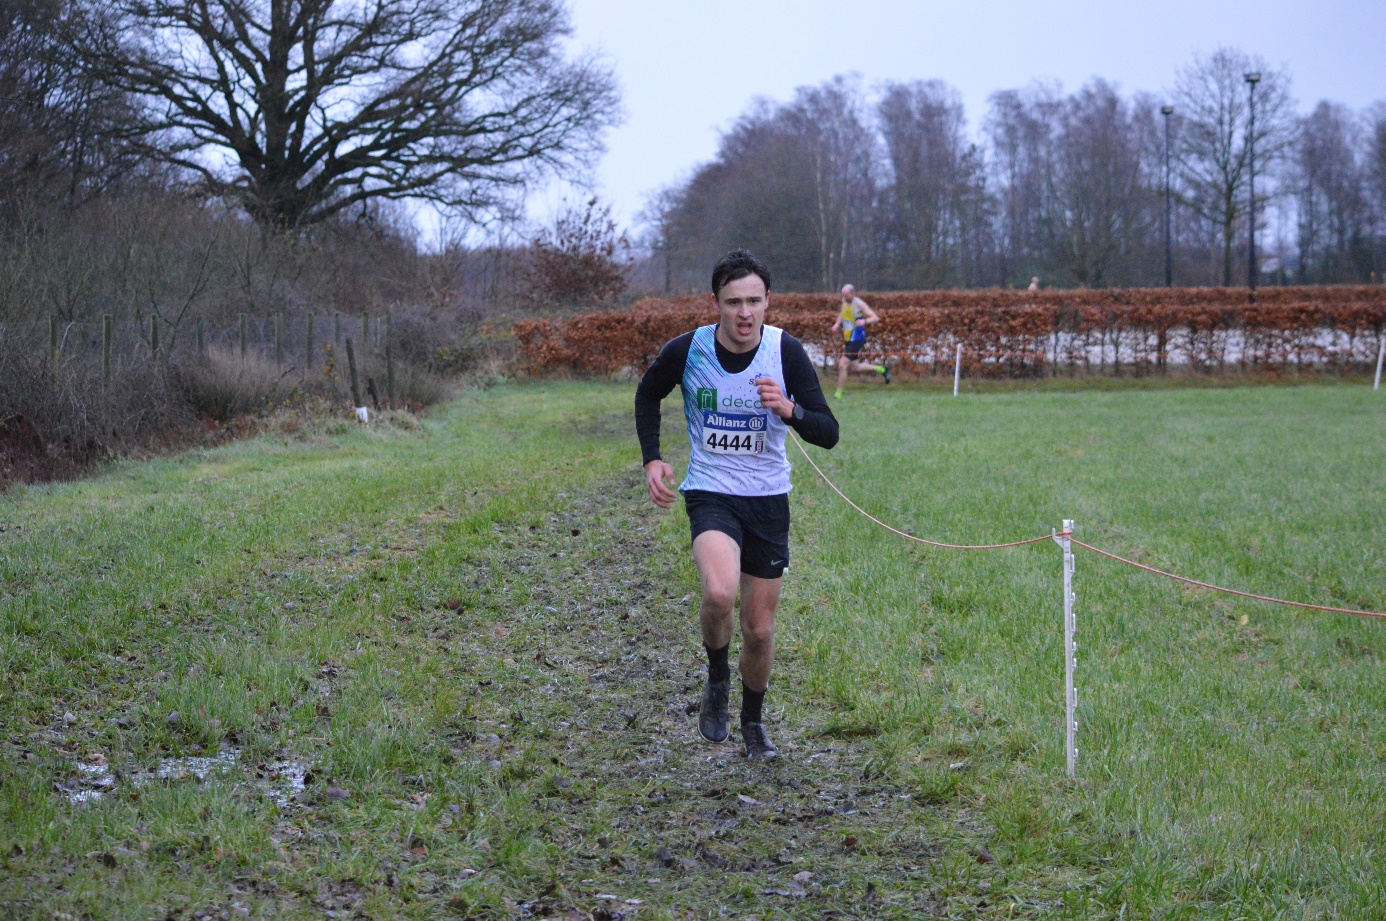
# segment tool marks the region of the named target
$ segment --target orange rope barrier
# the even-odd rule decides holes
[[[921,538],[895,528],[881,521],[868,513],[850,499],[832,482],[807,453],[795,433],[791,430],[790,434],[801,452],[825,483],[856,511],[880,527],[909,540],[940,548],[964,550],[990,550],[1021,546],[1042,542],[1052,539],[1052,535],[1045,535],[1024,540],[998,544],[972,545],[953,544]]]
[[[1076,545],[1105,557],[1148,572],[1198,587],[1260,601],[1312,610],[1366,617],[1386,619],[1386,613],[1336,607],[1299,602],[1232,589],[1175,574],[1133,561],[1078,540],[1067,532],[1056,536],[1066,537]],[[791,431],[791,435],[802,454],[827,485],[853,509],[880,527],[909,540],[940,548],[964,550],[993,550],[1028,545],[1052,539],[1056,535],[1048,535],[1006,543],[975,545],[954,544],[920,538],[886,524],[868,513],[849,498],[832,482],[807,452],[795,433]]]

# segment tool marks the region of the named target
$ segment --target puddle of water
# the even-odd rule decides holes
[[[73,804],[84,804],[98,799],[115,785],[115,778],[110,775],[108,766],[104,764],[90,764],[85,763],[76,765],[82,777],[66,785],[59,785],[59,789],[68,793],[69,799]],[[85,789],[74,789],[78,784]]]
[[[226,749],[214,757],[199,757],[165,758],[151,776],[160,779],[182,779],[193,775],[199,780],[204,780],[213,772],[234,766],[240,754],[240,749]]]
[[[156,780],[179,780],[193,778],[202,781],[215,774],[224,774],[236,766],[241,753],[240,749],[228,747],[214,756],[193,756],[163,759],[154,770],[131,775],[127,779],[133,786],[141,786]],[[252,787],[273,801],[282,809],[294,804],[303,792],[310,766],[303,761],[281,760],[268,765],[263,775],[254,780],[241,780],[238,785]],[[88,805],[115,789],[117,780],[106,763],[77,763],[78,776],[55,786],[58,791],[65,794],[72,805]]]
[[[268,766],[268,774],[265,780],[259,784],[262,793],[271,799],[282,809],[293,803],[304,790],[309,766],[305,763],[294,761],[278,761]]]

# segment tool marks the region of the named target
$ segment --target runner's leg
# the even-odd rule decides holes
[[[706,740],[716,743],[725,741],[730,731],[729,707],[730,673],[728,659],[729,647],[733,626],[731,613],[736,597],[741,555],[741,549],[734,538],[722,531],[706,530],[693,539],[694,560],[699,570],[702,593],[700,604],[700,624],[708,662],[708,679],[699,709],[699,732]]]
[[[851,366],[850,370],[854,373],[883,373],[884,366],[864,361],[854,361]]]
[[[740,578],[741,597],[740,616],[742,635],[742,647],[739,666],[743,683],[751,690],[764,692],[768,686],[775,650],[774,634],[777,609],[783,578],[765,579],[742,574]]]
[[[743,694],[740,723],[746,756],[751,759],[774,759],[778,753],[764,726],[762,711],[772,666],[775,646],[774,637],[775,614],[783,578],[765,579],[743,574],[741,580],[741,604],[742,648],[740,664],[743,686]]]
[[[694,560],[699,572],[702,594],[699,612],[703,641],[710,649],[719,649],[730,644],[733,627],[731,613],[736,600],[740,570],[741,549],[734,539],[724,532],[708,530],[698,535],[693,542]]]
[[[836,396],[841,397],[845,385],[848,372],[848,367],[851,360],[844,355],[838,357],[838,378]]]

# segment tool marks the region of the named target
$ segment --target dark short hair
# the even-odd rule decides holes
[[[720,291],[727,283],[755,274],[764,282],[767,292],[771,289],[771,275],[765,264],[746,249],[738,248],[727,253],[714,267],[711,280],[713,296],[720,296]]]

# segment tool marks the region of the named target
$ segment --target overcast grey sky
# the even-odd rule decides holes
[[[1054,79],[1072,91],[1094,76],[1114,81],[1125,95],[1142,90],[1159,93],[1194,56],[1230,44],[1287,69],[1302,112],[1326,97],[1358,110],[1386,96],[1386,0],[1265,0],[1237,3],[1224,0],[1169,0],[1153,3],[1120,3],[1073,0],[936,3],[893,0],[698,0],[694,2],[632,2],[628,0],[571,0],[576,46],[599,50],[612,64],[620,81],[628,120],[609,135],[608,148],[594,179],[622,225],[629,225],[651,191],[681,178],[714,155],[719,135],[758,95],[785,101],[797,86],[816,84],[838,74],[859,73],[868,87],[885,80],[940,79],[962,92],[970,130],[976,131],[991,92]],[[565,193],[551,188],[535,196],[530,211],[536,219],[552,212]]]

